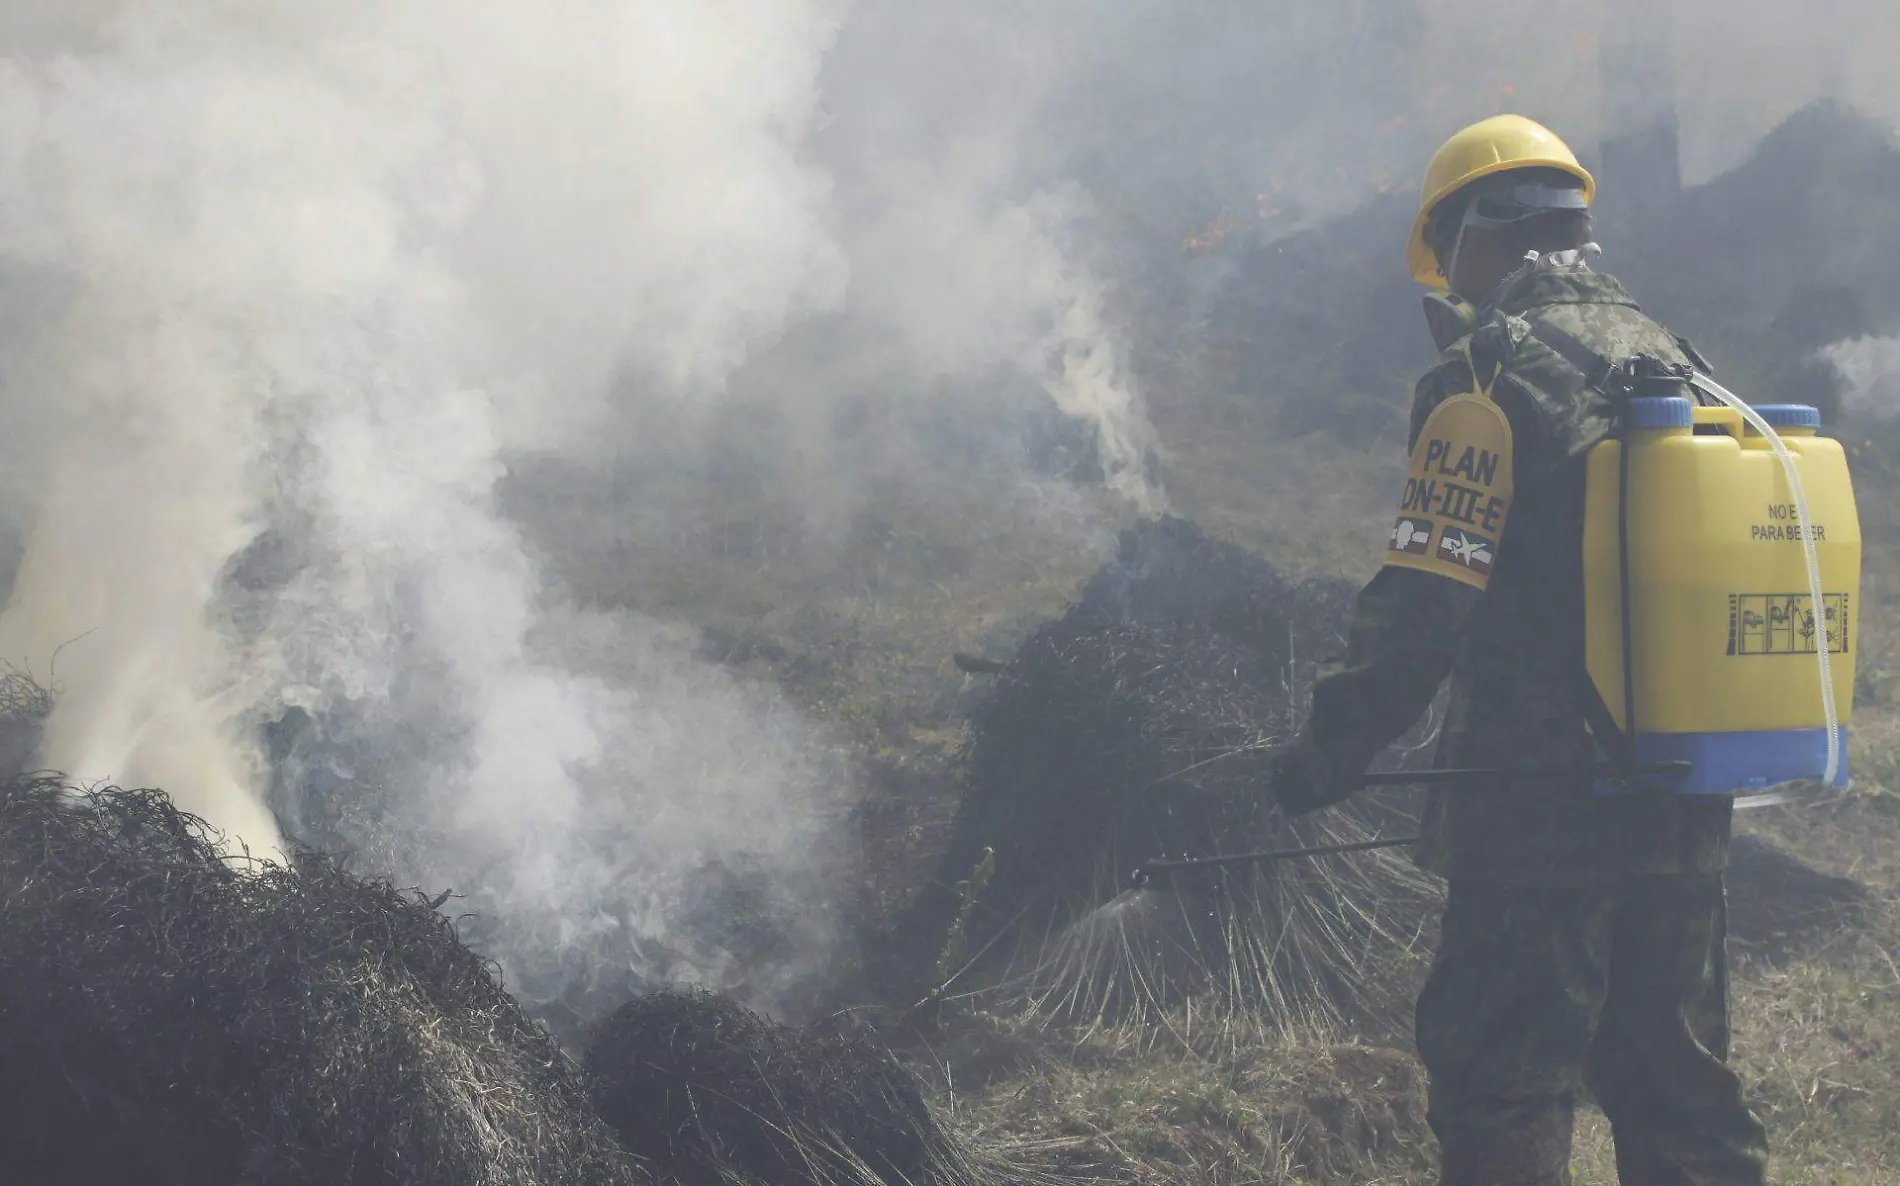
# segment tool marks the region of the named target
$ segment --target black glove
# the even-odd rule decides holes
[[[1299,816],[1344,801],[1356,788],[1357,780],[1330,762],[1307,737],[1303,736],[1276,754],[1271,763],[1269,790],[1282,812],[1290,817]]]

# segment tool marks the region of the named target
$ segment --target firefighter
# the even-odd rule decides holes
[[[1413,470],[1381,570],[1359,595],[1345,655],[1322,669],[1302,736],[1274,760],[1270,789],[1284,812],[1301,815],[1345,799],[1380,751],[1421,718],[1447,676],[1452,681],[1437,762],[1453,769],[1588,764],[1597,760],[1583,655],[1582,547],[1586,452],[1612,429],[1611,407],[1591,375],[1633,354],[1704,366],[1690,346],[1644,314],[1620,282],[1592,268],[1594,180],[1557,136],[1530,120],[1506,114],[1454,134],[1430,161],[1407,257],[1443,353],[1417,385],[1411,420]],[[1430,1078],[1429,1121],[1439,1143],[1443,1186],[1551,1186],[1568,1181],[1575,1103],[1587,1088],[1612,1123],[1620,1180],[1645,1186],[1762,1184],[1766,1137],[1729,1065],[1724,879],[1733,806],[1729,797],[1639,793],[1605,796],[1584,776],[1556,782],[1484,779],[1431,794],[1416,859],[1449,884],[1441,938],[1415,1013],[1417,1046]],[[1452,506],[1437,481],[1452,471],[1463,492]],[[1423,518],[1439,528],[1421,541]]]

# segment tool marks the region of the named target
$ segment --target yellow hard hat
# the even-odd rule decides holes
[[[1415,281],[1439,289],[1450,285],[1424,235],[1433,209],[1443,200],[1473,181],[1506,170],[1537,167],[1557,168],[1581,180],[1586,202],[1594,200],[1595,181],[1560,138],[1541,125],[1521,116],[1506,114],[1484,120],[1458,131],[1439,148],[1426,169],[1421,204],[1408,246],[1408,263]]]

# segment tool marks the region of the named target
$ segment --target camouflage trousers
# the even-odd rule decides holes
[[[1744,1101],[1740,1081],[1728,1064],[1725,886],[1719,873],[1648,876],[1581,888],[1453,881],[1433,970],[1417,1004],[1417,1045],[1430,1077],[1429,1121],[1440,1144],[1443,1186],[1557,1186],[1568,1183],[1575,1101],[1588,1089],[1612,1124],[1620,1182],[1628,1186],[1759,1186],[1765,1181],[1766,1134]]]

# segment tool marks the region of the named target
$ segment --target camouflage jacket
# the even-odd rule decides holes
[[[1420,433],[1448,399],[1481,390],[1508,424],[1508,516],[1493,540],[1482,506],[1472,504],[1453,531],[1453,516],[1409,521],[1413,482],[1388,549],[1386,566],[1359,595],[1345,659],[1327,665],[1316,684],[1306,740],[1342,778],[1355,775],[1420,718],[1448,674],[1452,686],[1437,759],[1446,768],[1504,768],[1588,763],[1595,753],[1584,718],[1582,544],[1586,453],[1613,429],[1612,409],[1575,362],[1578,345],[1612,360],[1643,352],[1676,364],[1686,361],[1686,344],[1646,316],[1615,278],[1581,270],[1531,272],[1507,283],[1476,330],[1444,353],[1417,386],[1411,424],[1415,475],[1426,461]],[[1545,884],[1580,884],[1612,877],[1721,869],[1726,862],[1732,804],[1728,798],[1637,794],[1601,796],[1585,781],[1485,780],[1432,792],[1426,805],[1419,864],[1444,876]],[[1446,557],[1484,573],[1469,583],[1420,569],[1429,543],[1441,537]],[[1441,451],[1434,473],[1447,473],[1470,462],[1446,461]]]

